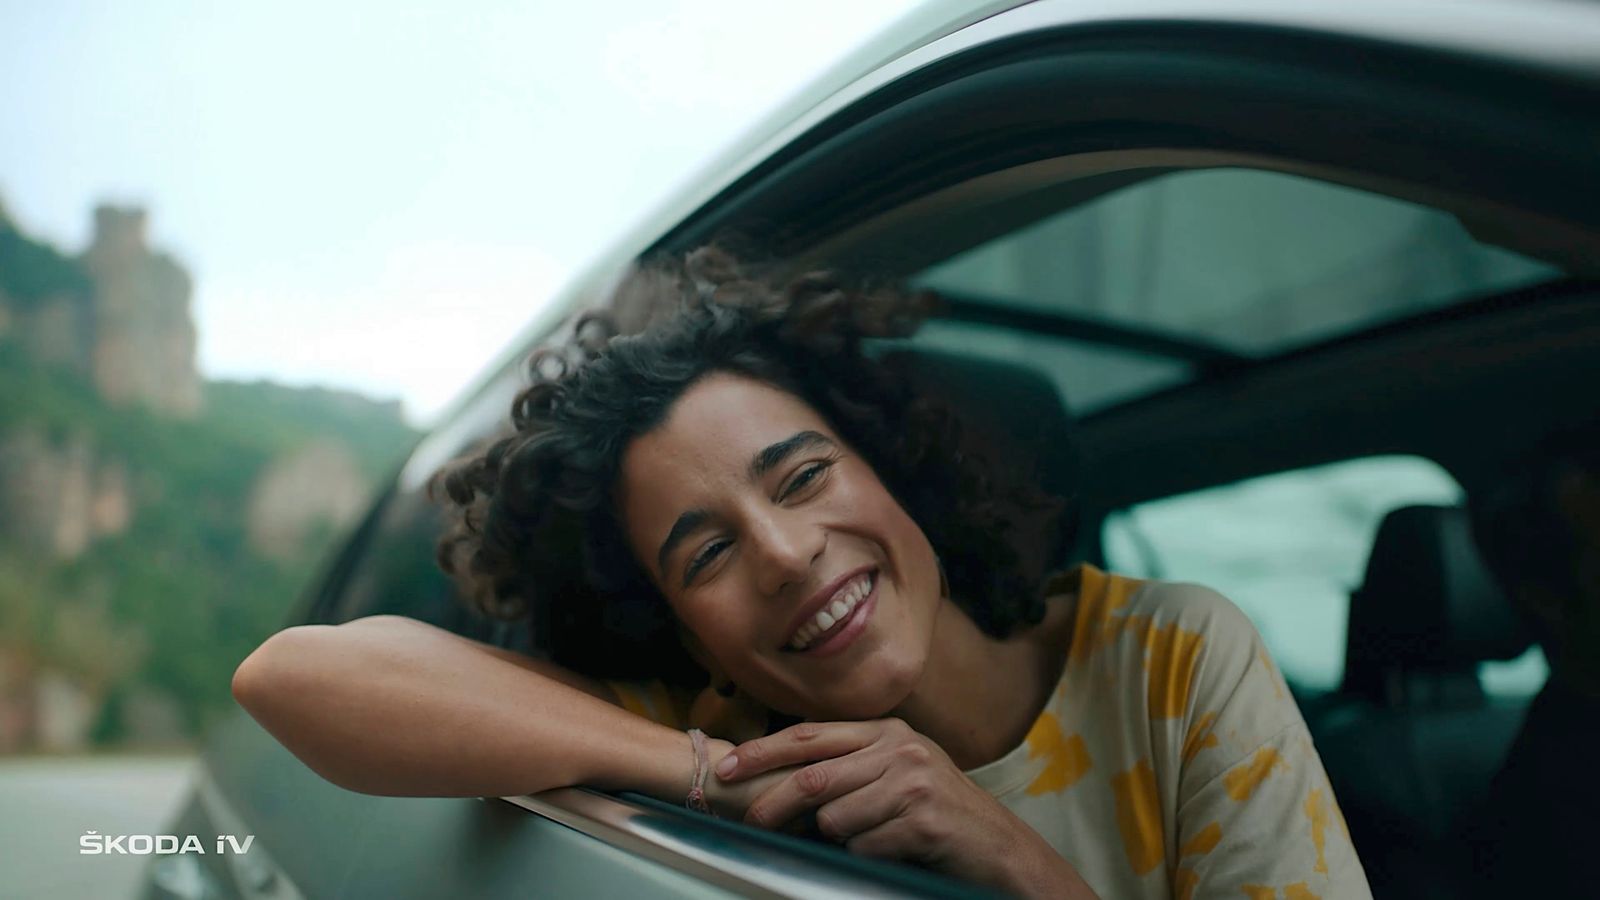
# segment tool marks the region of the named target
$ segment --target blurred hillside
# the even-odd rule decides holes
[[[329,542],[362,512],[372,491],[417,437],[401,420],[399,405],[340,391],[203,380],[195,368],[190,278],[178,262],[147,247],[143,211],[101,207],[92,244],[76,256],[28,236],[0,210],[0,751],[71,750],[93,745],[152,746],[182,742],[230,704],[229,677],[240,659],[281,624]]]

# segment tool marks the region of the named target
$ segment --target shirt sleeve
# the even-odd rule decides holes
[[[624,681],[604,681],[605,685],[615,694],[620,704],[629,711],[659,724],[676,729],[687,728],[688,712],[686,698],[672,691],[661,681],[628,682]]]
[[[1206,651],[1189,708],[1178,787],[1178,853],[1172,881],[1175,896],[1184,900],[1314,900],[1370,900],[1371,892],[1323,768],[1299,710],[1252,624],[1238,609],[1215,592],[1189,588],[1204,593]]]

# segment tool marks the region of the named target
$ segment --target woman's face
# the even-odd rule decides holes
[[[776,711],[816,719],[863,719],[885,715],[903,701],[918,682],[929,653],[942,590],[937,561],[927,539],[870,468],[807,403],[785,391],[743,376],[712,372],[683,392],[660,427],[634,440],[623,454],[618,499],[624,530],[632,550],[695,641],[704,664]]]

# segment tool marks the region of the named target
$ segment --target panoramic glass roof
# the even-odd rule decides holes
[[[1067,331],[1093,346],[1074,353],[1069,341],[1054,352],[1076,358],[1070,379],[1058,376],[1069,403],[1080,412],[1180,383],[1203,371],[1205,362],[1264,358],[1425,311],[1558,277],[1561,269],[1476,240],[1448,213],[1391,198],[1291,175],[1248,169],[1212,169],[1167,173],[1035,222],[922,271],[911,282],[940,292],[980,319],[985,309],[1038,314],[1073,324]],[[1044,354],[1044,338],[1032,349],[1012,345],[1028,339],[993,328],[951,323],[927,336],[932,343],[959,341],[977,352]],[[1116,365],[1106,364],[1107,352],[1122,357]]]
[[[1251,357],[1268,356],[1418,312],[1559,276],[1560,269],[1475,240],[1451,215],[1400,200],[1286,174],[1254,170],[1222,169],[1171,173],[1120,190],[988,242],[922,272],[915,284],[1001,306],[1081,317],[1159,333]]]

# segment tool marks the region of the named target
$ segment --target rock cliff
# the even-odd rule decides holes
[[[145,210],[102,205],[95,212],[95,238],[81,260],[92,281],[92,338],[88,366],[98,391],[112,406],[141,403],[171,416],[193,417],[201,405],[201,381],[195,365],[196,331],[190,308],[192,284],[187,272],[168,255],[152,252],[147,244]]]

